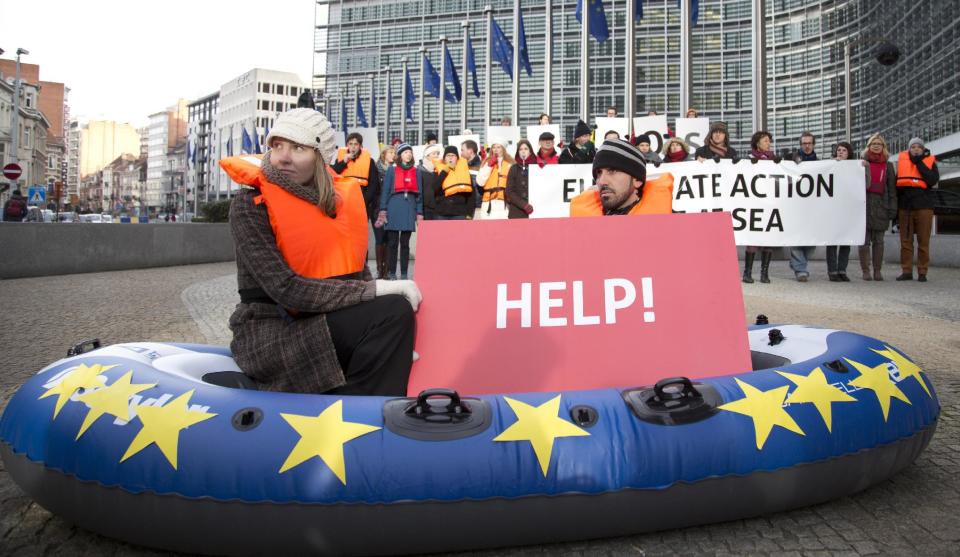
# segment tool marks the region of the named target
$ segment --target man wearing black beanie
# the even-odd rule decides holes
[[[593,164],[593,174],[595,186],[585,191],[571,201],[570,216],[600,216],[654,214],[668,214],[672,212],[673,175],[665,174],[647,184],[645,162],[639,150],[628,142],[623,140],[608,140],[598,149]]]
[[[573,140],[562,152],[559,158],[559,164],[592,164],[596,152],[591,140],[591,130],[582,120],[578,120],[574,133]]]

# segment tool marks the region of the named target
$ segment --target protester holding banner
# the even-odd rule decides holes
[[[754,282],[752,275],[752,269],[757,252],[761,253],[761,270],[760,283],[769,283],[769,268],[772,257],[773,248],[765,246],[746,246],[744,261],[744,269],[741,281],[749,284]],[[779,162],[779,159],[771,149],[772,141],[772,135],[763,129],[754,133],[751,139],[751,157],[756,160],[768,160]]]
[[[681,162],[693,160],[693,158],[690,154],[690,148],[684,140],[678,137],[675,137],[668,140],[664,146],[662,153],[662,161],[665,163]]]
[[[552,124],[552,120],[551,116],[545,113],[541,113],[539,117],[538,118],[538,124],[541,125],[548,125]]]
[[[482,219],[489,219],[496,220],[508,218],[508,211],[506,206],[505,197],[508,175],[511,167],[515,165],[514,159],[506,150],[503,144],[494,142],[491,146],[487,159],[482,166],[477,177],[477,182],[481,185],[483,193],[482,203],[478,217]]]
[[[432,144],[424,149],[423,156],[419,170],[423,187],[423,192],[422,196],[423,202],[424,220],[432,220],[436,219],[436,200],[441,190],[441,179],[436,170],[436,163],[440,158],[443,151],[442,147],[436,144]]]
[[[533,211],[533,207],[528,203],[529,187],[529,170],[531,165],[536,164],[536,158],[533,153],[533,147],[527,139],[521,139],[518,143],[514,165],[509,169],[505,196],[508,212],[508,218],[512,219],[519,218],[528,218]]]
[[[654,151],[651,150],[651,139],[649,135],[645,134],[637,135],[635,142],[637,147],[645,161],[649,164],[659,164],[663,162],[659,155]]]
[[[849,282],[850,280],[847,275],[846,270],[848,263],[850,250],[850,246],[846,245],[840,246],[830,245],[826,247],[826,257],[827,261],[828,277],[831,282]],[[852,146],[846,142],[839,142],[836,147],[834,156],[834,160],[842,161],[855,158]],[[869,263],[861,256],[861,266],[867,265],[864,275],[865,277],[869,276]],[[869,196],[868,194],[867,207],[868,213],[867,217],[869,225]],[[870,182],[867,180],[867,187],[869,192]],[[866,176],[869,178],[869,171]],[[879,265],[878,268],[877,266],[879,276]]]
[[[797,282],[807,282],[809,279],[809,273],[807,269],[809,259],[812,258],[815,252],[815,246],[795,246],[790,248],[790,268],[794,271]],[[800,149],[794,153],[793,158],[797,164],[810,161],[817,161],[818,157],[815,151],[815,138],[813,134],[808,131],[801,132],[800,143]]]
[[[735,160],[739,159],[737,151],[730,144],[729,137],[726,124],[722,122],[715,122],[710,125],[708,137],[705,145],[696,150],[694,154],[695,158],[699,161],[703,161],[709,159],[731,159]]]
[[[548,164],[559,164],[559,158],[554,146],[554,142],[555,138],[553,134],[549,132],[543,132],[539,137],[539,149],[536,156],[537,158],[537,164],[542,167]]]
[[[688,118],[698,118],[699,116],[698,111],[694,108],[690,107],[692,108],[688,108],[685,117]]]
[[[415,166],[412,147],[404,143],[397,147],[398,161],[386,174],[381,197],[378,221],[386,230],[388,256],[387,261],[387,277],[392,280],[396,278],[399,246],[400,279],[404,280],[408,278],[409,257],[409,244],[411,236],[417,225],[417,221],[423,219],[423,190],[422,177]]]
[[[237,278],[240,300],[228,323],[234,336],[230,348],[239,368],[256,382],[260,390],[297,392],[395,396],[404,396],[412,362],[414,330],[413,314],[420,302],[420,293],[414,282],[373,281],[367,266],[367,217],[361,193],[354,179],[338,177],[328,170],[326,161],[334,159],[336,151],[333,128],[320,111],[300,107],[279,115],[265,142],[269,149],[260,161],[249,156],[224,158],[219,164],[233,180],[243,185],[230,202],[230,226],[236,244]]]
[[[932,192],[939,180],[939,173],[934,156],[926,148],[921,138],[912,138],[908,145],[908,150],[900,153],[898,159],[896,187],[898,195],[899,225],[901,244],[901,275],[897,277],[897,281],[912,280],[914,244],[913,236],[916,235],[918,281],[926,283],[929,260],[929,242],[932,229],[934,199]]]
[[[466,220],[472,218],[476,207],[474,199],[475,194],[473,182],[466,159],[460,157],[456,146],[448,146],[444,151],[443,161],[437,160],[433,163],[441,186],[435,191],[435,195],[433,200],[436,220]]]
[[[570,217],[661,214],[668,214],[672,212],[673,189],[673,176],[668,173],[648,182],[646,178],[646,164],[638,149],[629,142],[622,140],[612,140],[604,142],[597,151],[592,170],[595,187],[591,187],[570,201]]]
[[[800,149],[794,152],[792,157],[795,163],[799,163],[807,161],[814,161],[819,160],[815,151],[815,136],[810,131],[805,131],[801,133],[800,144]]]
[[[575,128],[573,141],[564,149],[560,155],[558,160],[560,164],[592,164],[595,154],[595,149],[591,141],[591,136],[592,132],[587,124],[579,119]]]

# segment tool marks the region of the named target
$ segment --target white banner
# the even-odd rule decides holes
[[[629,122],[627,118],[623,117],[600,117],[596,118],[595,143],[598,147],[603,143],[605,134],[610,131],[616,131],[619,135],[619,139],[628,139],[629,127]]]
[[[375,128],[348,128],[348,135],[351,133],[359,133],[363,139],[363,148],[366,149],[374,160],[378,159],[380,152],[380,145],[378,139],[378,130]]]
[[[634,126],[634,135],[637,136],[646,134],[650,136],[651,141],[650,145],[653,152],[660,153],[664,144],[663,136],[668,133],[667,120],[665,115],[637,117],[633,118]]]
[[[560,126],[556,124],[552,124],[548,125],[535,125],[527,126],[526,139],[530,142],[535,152],[540,149],[538,144],[540,135],[545,132],[549,132],[554,135],[555,146],[559,144],[562,139],[560,135]]]
[[[516,145],[520,138],[521,131],[519,126],[491,126],[487,127],[486,144],[488,147],[494,143],[498,143],[509,149],[512,156],[513,150],[509,148]]]
[[[468,140],[472,140],[477,143],[479,149],[480,144],[480,134],[471,134],[469,135],[452,135],[448,136],[448,141],[447,145],[456,147],[459,151],[461,146],[464,141]]]
[[[865,202],[864,169],[859,161],[819,161],[802,163],[761,161],[754,164],[745,159],[737,164],[724,160],[718,163],[711,161],[674,163],[647,167],[649,179],[668,172],[674,176],[674,212],[726,211],[731,214],[737,245],[773,246],[860,245],[863,241],[865,226]],[[592,183],[592,165],[549,165],[543,168],[534,167],[530,169],[529,198],[536,218],[568,216],[569,200]]]
[[[690,146],[690,153],[703,146],[706,142],[709,131],[709,118],[676,118],[676,135]]]

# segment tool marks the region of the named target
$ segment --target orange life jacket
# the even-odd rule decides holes
[[[371,158],[369,152],[365,149],[361,148],[356,159],[350,160],[340,176],[347,178],[352,178],[358,181],[361,186],[366,187],[369,183],[369,174],[371,163]],[[339,162],[345,159],[347,152],[347,148],[339,148],[337,154],[337,161]]]
[[[468,165],[467,161],[462,157],[457,160],[455,167],[451,169],[444,163],[440,161],[435,162],[435,172],[447,171],[448,173],[441,186],[445,197],[463,193],[473,193],[473,187]]]
[[[333,180],[336,194],[336,218],[329,217],[316,205],[292,194],[268,180],[261,171],[261,156],[245,155],[221,160],[220,164],[234,182],[256,188],[260,193],[253,201],[266,204],[270,222],[280,251],[291,269],[301,276],[321,279],[354,275],[363,271],[367,255],[367,217],[361,189],[355,180],[340,177],[327,168]]]
[[[916,165],[910,159],[909,152],[905,151],[899,154],[898,162],[896,187],[915,187],[925,189],[928,187],[926,183],[922,178]],[[932,154],[921,161],[928,169],[932,169],[936,159]]]
[[[629,215],[661,214],[670,214],[672,210],[674,176],[668,172],[656,178],[648,181],[644,185],[642,198],[639,203],[630,210]],[[570,204],[570,217],[603,216],[603,211],[598,190],[590,190],[582,193],[573,199]]]
[[[496,172],[492,170],[483,187],[484,191],[483,200],[485,202],[492,200],[504,200],[508,174],[511,164],[504,161],[499,161]]]

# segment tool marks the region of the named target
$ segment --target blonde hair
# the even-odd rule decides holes
[[[883,145],[882,150],[882,155],[884,159],[888,159],[890,155],[887,143],[883,137],[880,133],[874,133],[867,141],[866,146],[861,157],[865,159],[870,151],[869,145],[875,141],[879,141]]]
[[[388,152],[392,151],[396,153],[395,147],[391,146],[386,146],[381,150],[379,158],[379,162],[386,164],[386,156]]]
[[[505,145],[501,143],[492,143],[487,155],[488,160],[493,154],[493,147],[498,144],[501,148],[503,153],[502,159],[511,165],[517,164],[514,157],[510,154]]]
[[[337,199],[336,192],[333,186],[333,180],[327,168],[327,164],[319,150],[314,150],[316,157],[316,161],[314,175],[314,183],[318,191],[318,206],[324,214],[331,218],[336,218]]]

